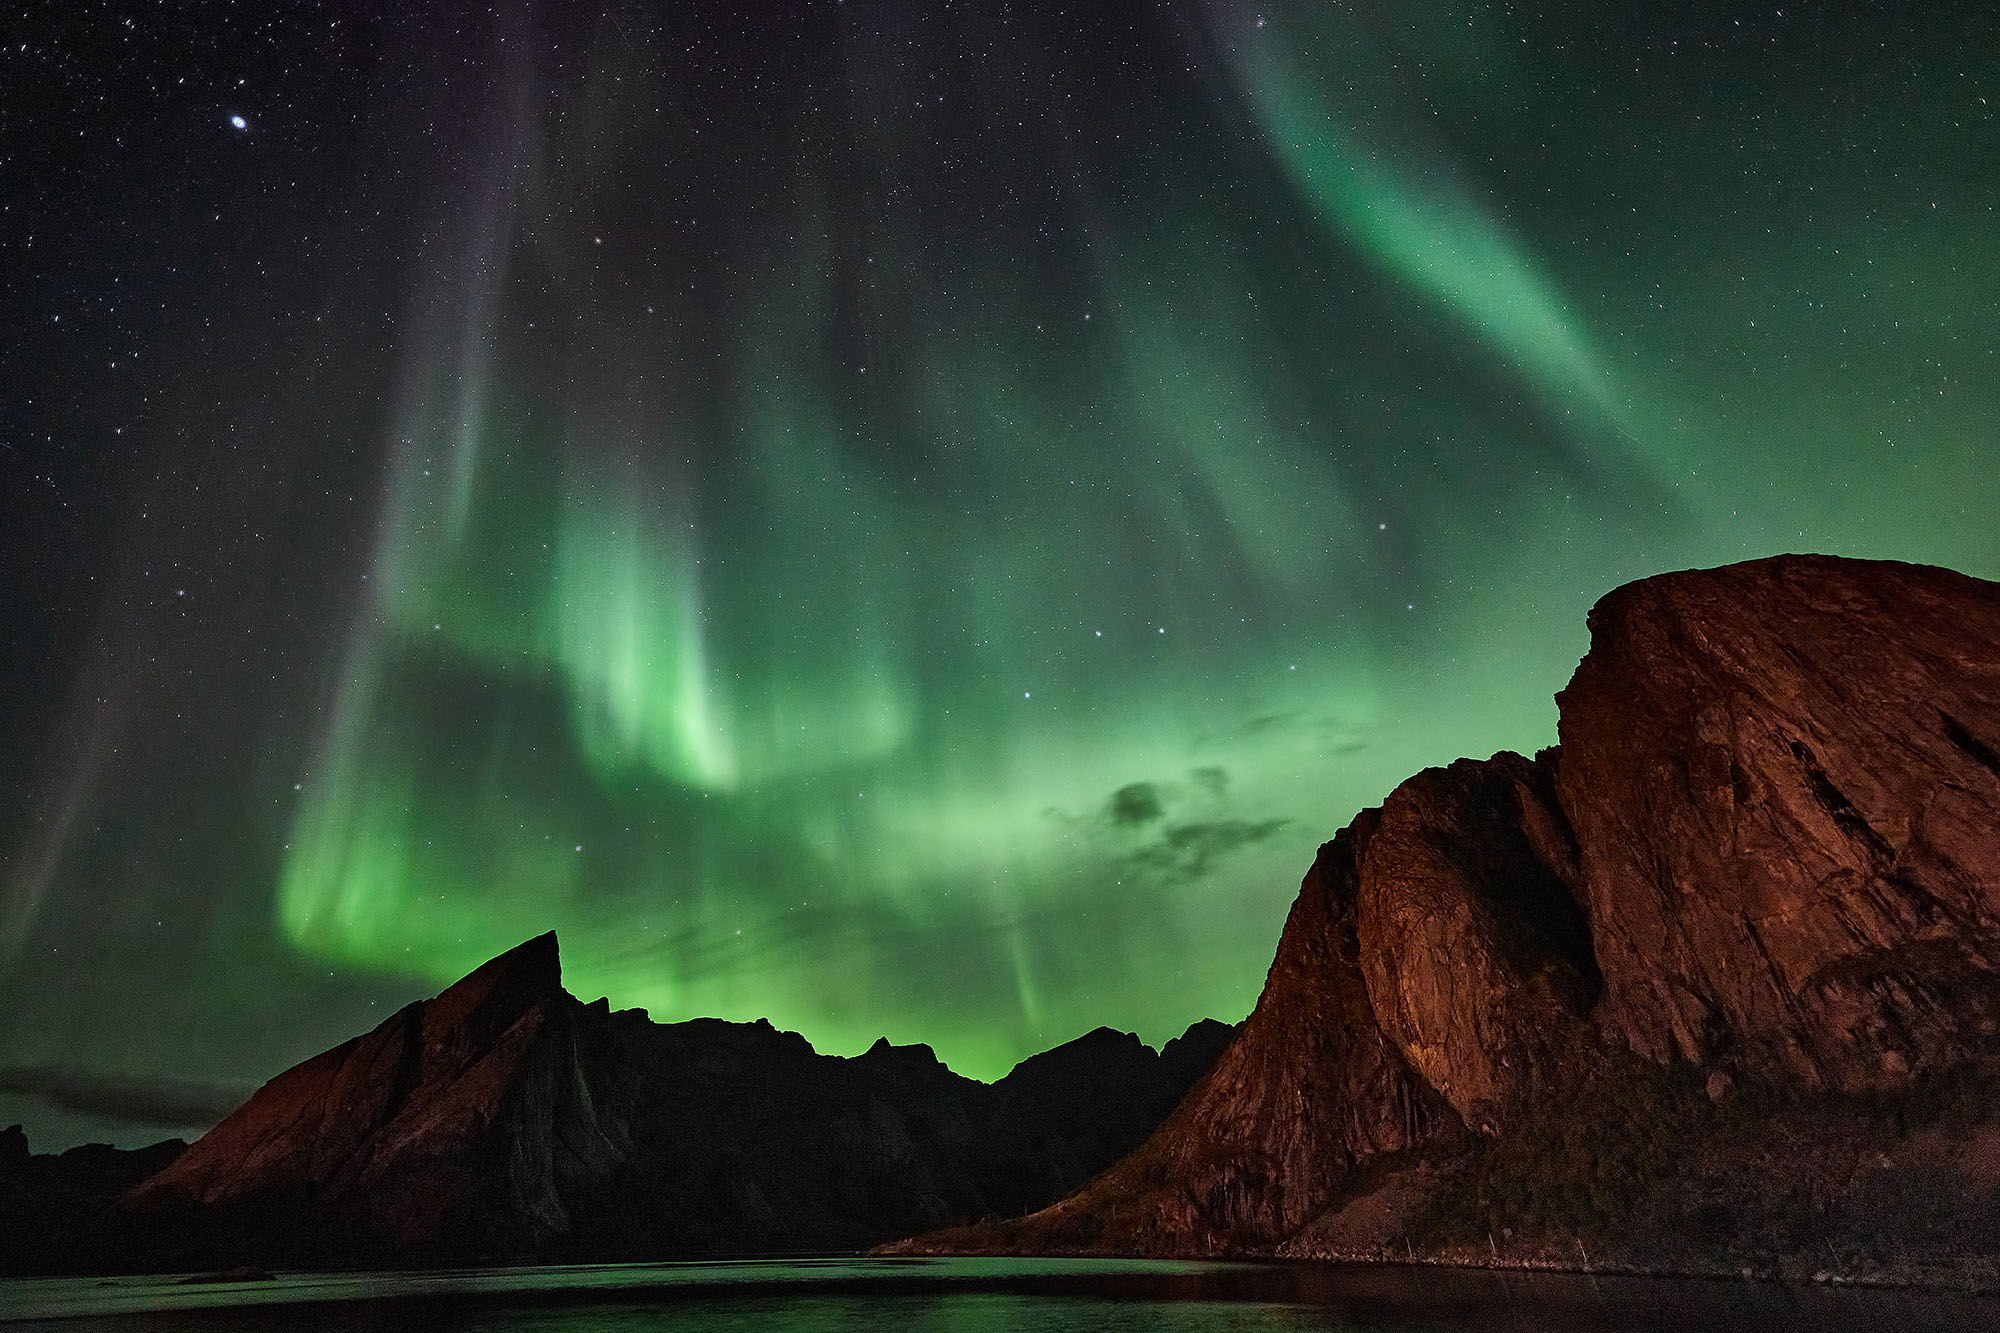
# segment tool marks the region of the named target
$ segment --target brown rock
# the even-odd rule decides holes
[[[916,1243],[908,1249],[973,1248],[1026,1252],[1211,1253],[1269,1248],[1327,1208],[1355,1164],[1375,1155],[1452,1138],[1463,1131],[1450,1107],[1428,1087],[1376,1025],[1358,958],[1357,925],[1358,866],[1379,821],[1371,810],[1322,847],[1289,913],[1261,998],[1233,1043],[1169,1118],[1141,1148],[1070,1199],[1004,1228]]]
[[[209,1212],[250,1231],[311,1213],[369,1249],[432,1251],[450,1234],[470,1249],[513,1242],[524,1218],[530,1235],[553,1236],[569,1225],[557,1188],[559,1177],[602,1170],[621,1156],[625,1147],[599,1129],[577,1067],[570,999],[561,987],[556,937],[550,932],[488,962],[434,999],[409,1005],[373,1031],[296,1066],[275,1078],[164,1171],[135,1190],[126,1203],[132,1215]],[[558,1120],[569,1128],[559,1146],[536,1127]]]
[[[1561,695],[1559,798],[1581,845],[1582,887],[1604,983],[1603,1026],[1649,1059],[1699,1061],[1727,1049],[1751,1072],[1853,1091],[1901,1081],[1885,1071],[1880,1053],[1895,1048],[1917,1070],[1960,1060],[1992,1013],[1996,921],[2000,919],[2000,756],[2000,587],[1941,569],[1793,555],[1646,580],[1615,590],[1591,613],[1592,648]]]
[[[1586,923],[1565,880],[1574,874],[1575,851],[1554,797],[1552,753],[1540,764],[1508,752],[1481,763],[1466,759],[1410,778],[1388,798],[1361,862],[1357,948],[1375,1019],[1413,1067],[1474,1129],[1496,1133],[1512,1105],[1546,1081],[1554,1068],[1575,1058],[1581,1018],[1595,999],[1597,980]]]
[[[1280,1258],[1374,1257],[1402,1258],[1414,1252],[1408,1241],[1408,1230],[1432,1207],[1436,1190],[1449,1184],[1435,1169],[1421,1164],[1396,1173],[1332,1206],[1278,1248]]]
[[[1468,1127],[1496,1133],[1510,1107],[1576,1056],[1596,984],[1585,922],[1566,884],[1576,856],[1554,798],[1553,753],[1538,762],[1507,753],[1419,774],[1321,848],[1288,918],[1264,990],[1237,1040],[1145,1146],[1073,1198],[1011,1225],[920,1241],[908,1248],[1184,1254],[1267,1250],[1323,1214],[1324,1234],[1356,1241],[1360,1220],[1390,1213],[1346,1198],[1354,1168],[1384,1154],[1456,1142]],[[1379,1197],[1412,1203],[1424,1193],[1396,1186]]]

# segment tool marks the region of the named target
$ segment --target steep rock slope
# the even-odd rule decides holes
[[[1482,763],[1465,761],[1419,773],[1388,797],[1361,865],[1357,941],[1373,1019],[1398,1050],[1470,1127],[1495,1131],[1521,1099],[1546,1085],[1555,1067],[1571,1056],[1580,1017],[1594,1001],[1599,984],[1586,922],[1573,897],[1576,849],[1555,798],[1551,754],[1535,762],[1505,751]]]
[[[1315,1216],[1356,1163],[1374,1155],[1407,1149],[1458,1133],[1457,1119],[1374,1023],[1357,945],[1357,865],[1379,823],[1372,811],[1321,848],[1291,909],[1263,993],[1236,1040],[1143,1147],[1078,1194],[1018,1223],[948,1239],[947,1244],[1025,1252],[1068,1250],[1150,1253],[1203,1253],[1269,1247]]]
[[[424,1253],[448,1238],[469,1251],[500,1250],[557,1236],[569,1227],[564,1186],[609,1168],[631,1152],[620,1125],[600,1120],[578,1044],[583,1008],[562,990],[556,938],[551,932],[493,959],[432,1000],[410,1004],[372,1031],[297,1065],[271,1081],[161,1173],[144,1183],[125,1200],[132,1218],[176,1223],[158,1232],[231,1257],[269,1241],[274,1254],[295,1237],[305,1250]]]

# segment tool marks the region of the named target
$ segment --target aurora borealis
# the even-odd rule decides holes
[[[558,929],[571,991],[678,1017],[768,1018],[842,1054],[887,1034],[980,1078],[1103,1022],[1160,1042],[1196,1018],[1247,1012],[1312,848],[1423,765],[1545,743],[1594,598],[1640,575],[1794,549],[1927,561],[2000,577],[2000,33],[1978,5],[1642,12],[1588,5],[1225,3],[501,3],[490,6],[41,5],[0,53],[0,242],[9,328],[0,448],[8,703],[0,712],[0,1066],[246,1086],[351,1033],[531,934]],[[38,1138],[126,1133],[8,1095],[0,1108]]]

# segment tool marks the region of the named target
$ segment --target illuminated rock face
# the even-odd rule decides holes
[[[1587,925],[1573,895],[1576,848],[1555,798],[1553,752],[1535,761],[1504,752],[1483,763],[1466,760],[1415,775],[1389,796],[1360,868],[1357,911],[1359,955],[1374,1019],[1415,1071],[1474,1129],[1496,1133],[1522,1098],[1544,1085],[1578,1038],[1577,1026],[1599,989]]]
[[[408,1006],[372,1032],[285,1071],[124,1203],[134,1250],[152,1262],[441,1262],[482,1258],[635,1258],[849,1249],[957,1220],[1023,1211],[1063,1194],[1129,1150],[1163,1117],[1234,1032],[1206,1021],[1158,1054],[1131,1036],[1101,1029],[1032,1059],[992,1086],[951,1074],[926,1047],[879,1045],[852,1060],[819,1055],[797,1034],[712,1019],[658,1026],[642,1013],[580,1003],[564,991],[552,933],[495,958],[434,999]]]
[[[1725,1054],[1754,1073],[1854,1091],[1900,1086],[1912,1072],[1958,1062],[1996,1028],[1992,975],[2000,945],[2000,587],[1940,569],[1891,563],[1788,557],[1628,584],[1592,611],[1592,648],[1560,697],[1562,749],[1559,794],[1582,848],[1580,882],[1606,984],[1603,1026],[1649,1059],[1702,1061]]]
[[[1795,1095],[1891,1094],[1930,1072],[2000,1069],[2000,587],[1936,568],[1813,557],[1779,558],[1657,577],[1615,590],[1592,612],[1592,647],[1559,699],[1561,745],[1530,760],[1510,753],[1418,773],[1323,847],[1291,910],[1262,996],[1238,1040],[1144,1147],[1078,1194],[1017,1223],[939,1238],[934,1247],[1192,1254],[1277,1248],[1414,1158],[1465,1163],[1528,1119],[1589,1138],[1590,1125],[1563,1122],[1570,1099],[1585,1093],[1616,1110],[1691,1067],[1717,1102],[1744,1085]],[[1335,1227],[1350,1250],[1385,1243],[1421,1208],[1404,1198],[1448,1195],[1453,1177],[1426,1167],[1401,1175],[1396,1209],[1358,1207]],[[1568,1220],[1587,1226],[1633,1201],[1605,1195]],[[1812,1114],[1849,1128],[1845,1104],[1824,1100]],[[1372,1178],[1360,1168],[1398,1152]]]
[[[374,1030],[280,1074],[126,1202],[137,1217],[179,1220],[190,1235],[213,1233],[228,1252],[294,1237],[331,1249],[352,1245],[371,1252],[423,1254],[454,1232],[476,1249],[516,1231],[543,1238],[568,1229],[562,1187],[630,1155],[617,1121],[602,1116],[581,1058],[591,1020],[614,1021],[581,1006],[562,990],[556,938],[549,933],[496,958],[432,1000],[410,1004]]]
[[[1457,1122],[1448,1104],[1424,1083],[1374,1021],[1357,949],[1357,868],[1380,821],[1371,810],[1321,849],[1294,902],[1262,996],[1238,1037],[1150,1141],[1080,1193],[1022,1221],[996,1248],[1027,1251],[1070,1250],[1145,1253],[1208,1253],[1266,1246],[1315,1217],[1342,1179],[1367,1157],[1417,1147],[1453,1133]]]

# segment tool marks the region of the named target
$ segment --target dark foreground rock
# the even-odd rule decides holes
[[[878,1045],[854,1059],[818,1055],[799,1034],[708,1019],[660,1026],[639,1011],[578,1002],[562,988],[556,938],[551,933],[494,959],[434,999],[409,1005],[374,1030],[278,1075],[198,1142],[105,1158],[119,1169],[57,1205],[46,1158],[33,1175],[11,1163],[12,1139],[0,1139],[0,1188],[18,1180],[6,1224],[60,1239],[12,1254],[12,1272],[590,1261],[857,1250],[929,1226],[1022,1212],[1061,1196],[1140,1143],[1235,1034],[1232,1026],[1204,1021],[1157,1053],[1132,1036],[1102,1029],[1030,1059],[990,1086],[951,1073],[927,1047]]]
[[[79,1146],[58,1154],[33,1154],[21,1126],[16,1125],[0,1132],[0,1276],[60,1269],[71,1264],[80,1245],[90,1245],[99,1233],[102,1217],[132,1188],[169,1166],[188,1146],[176,1138],[138,1149],[123,1150],[99,1143]]]
[[[1286,923],[1265,990],[1239,1039],[1144,1146],[1078,1193],[1032,1216],[911,1241],[903,1250],[1406,1257],[1739,1271],[1906,1271],[1916,1258],[1974,1265],[2000,1249],[2000,925],[2000,586],[1931,567],[1798,556],[1652,578],[1614,591],[1591,613],[1592,647],[1559,699],[1559,746],[1529,759],[1509,753],[1419,773],[1321,849]]]

